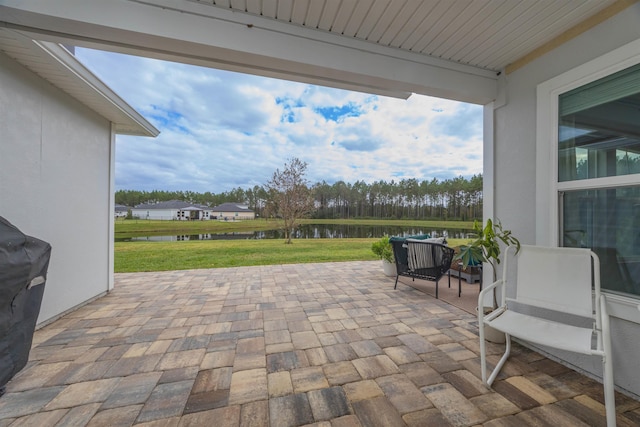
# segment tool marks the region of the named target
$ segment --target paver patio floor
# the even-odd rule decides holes
[[[601,384],[519,345],[491,390],[481,384],[476,316],[406,285],[393,290],[393,279],[384,276],[378,262],[349,262],[126,274],[117,274],[115,290],[35,332],[29,364],[7,386],[7,392],[0,400],[0,426],[289,426],[312,425],[325,427],[360,426],[605,426]],[[617,393],[618,426],[640,425],[640,402]],[[503,346],[492,344],[488,346],[495,363]]]

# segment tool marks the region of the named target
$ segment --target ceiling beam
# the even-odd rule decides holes
[[[562,33],[558,36],[510,64],[505,69],[506,74],[512,73],[538,58],[594,27],[619,13],[640,0],[619,0],[598,13]]]

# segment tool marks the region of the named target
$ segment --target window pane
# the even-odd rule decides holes
[[[559,97],[558,170],[559,181],[566,181],[640,173],[640,64],[560,95]]]
[[[561,204],[563,211],[561,246],[590,248],[599,256],[601,263],[601,288],[627,294],[640,295],[640,186],[591,190],[580,190],[561,193]]]

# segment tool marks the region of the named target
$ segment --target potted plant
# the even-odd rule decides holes
[[[396,276],[396,267],[391,243],[389,241],[389,236],[385,235],[377,241],[372,244],[371,248],[373,253],[377,255],[382,261],[384,274],[388,276]]]
[[[480,263],[488,263],[491,267],[493,282],[497,281],[497,268],[501,261],[500,256],[501,252],[500,243],[507,245],[512,245],[516,247],[516,254],[520,249],[520,243],[518,239],[513,236],[511,230],[505,230],[498,219],[495,223],[490,218],[484,227],[476,220],[473,227],[476,237],[469,245],[461,245],[459,254],[454,257],[454,260],[460,260],[463,266],[474,266]],[[496,290],[494,288],[492,305],[488,307],[482,307],[485,314],[495,310],[498,306]],[[488,334],[487,339],[494,342],[504,342],[504,335],[493,336]]]

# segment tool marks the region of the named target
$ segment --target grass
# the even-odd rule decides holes
[[[375,256],[371,251],[371,243],[376,239],[313,239],[295,240],[293,244],[284,244],[284,240],[254,240],[162,242],[128,242],[115,244],[115,272],[157,271],[246,266],[338,261],[375,260]]]
[[[222,240],[163,242],[115,242],[115,272],[140,272],[264,265],[320,262],[372,260],[378,259],[371,251],[371,244],[378,239],[297,239],[290,245],[285,245],[283,240]],[[281,225],[275,220],[256,219],[249,221],[171,221],[149,220],[118,220],[115,224],[115,234],[117,238],[145,235],[216,233],[248,231],[260,231],[278,229]],[[301,223],[324,224],[401,226],[409,227],[471,229],[474,223],[455,221],[390,220],[359,219],[355,220],[327,220],[305,219]],[[449,239],[449,246],[461,245],[462,239]]]
[[[348,238],[350,239],[304,239],[294,240],[293,244],[286,245],[283,240],[225,240],[166,242],[115,242],[115,272],[139,272],[231,267],[298,263],[376,260],[376,256],[371,251],[371,245],[376,239]],[[467,240],[463,239],[449,239],[449,246],[458,246]]]

